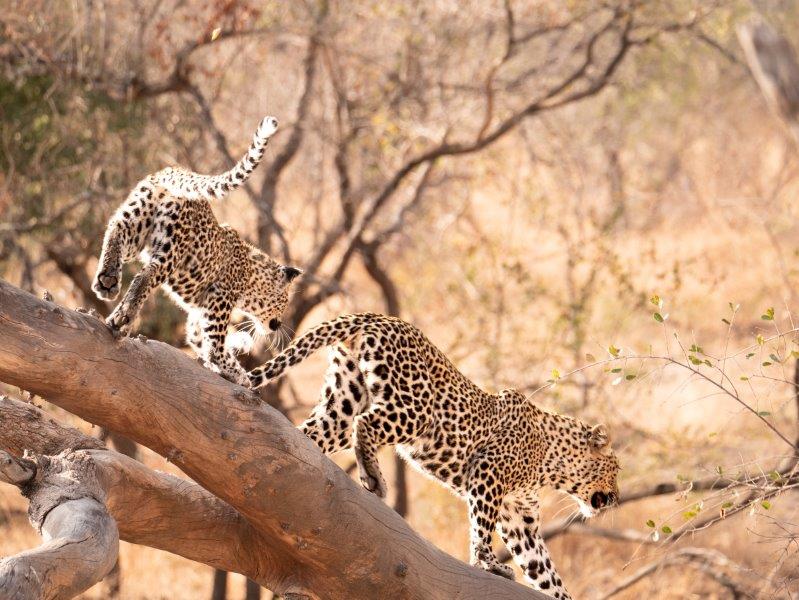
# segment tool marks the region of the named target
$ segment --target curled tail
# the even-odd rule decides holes
[[[277,130],[277,119],[268,116],[262,120],[245,155],[227,172],[217,175],[203,175],[177,168],[166,168],[152,176],[153,183],[166,189],[170,194],[184,198],[193,199],[221,199],[230,191],[240,187],[250,176],[262,159],[269,140]]]
[[[301,362],[319,348],[331,345],[352,338],[361,330],[365,322],[375,316],[368,313],[363,314],[345,315],[320,324],[307,331],[297,338],[284,350],[263,365],[249,372],[248,376],[253,389],[260,387],[266,383],[281,376],[286,369]]]

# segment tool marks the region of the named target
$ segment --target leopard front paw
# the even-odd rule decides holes
[[[252,388],[251,387],[251,383],[249,379],[245,373],[220,371],[220,375],[227,380],[233,383],[244,387],[248,389]]]
[[[92,289],[98,298],[105,300],[115,300],[119,294],[121,278],[119,269],[107,269],[102,271],[98,271],[92,284]]]
[[[515,580],[515,575],[511,567],[507,565],[497,563],[492,565],[486,569],[490,572],[512,581]]]
[[[124,334],[128,332],[132,323],[134,316],[134,311],[125,301],[115,308],[106,320],[106,324],[115,334]]]
[[[372,467],[368,467],[360,469],[360,480],[364,488],[381,498],[385,498],[387,491],[387,486],[380,470]]]
[[[249,388],[254,390],[262,386],[266,381],[262,374],[261,374],[256,371],[251,371],[247,373],[247,377],[249,384]]]
[[[198,362],[201,362],[205,368],[219,375],[226,380],[249,389],[251,388],[251,382],[246,372],[225,368],[215,363],[198,358]]]

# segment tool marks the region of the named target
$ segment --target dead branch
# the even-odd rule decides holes
[[[18,600],[54,598],[70,598],[84,591],[105,577],[115,565],[118,553],[119,535],[116,524],[104,506],[104,495],[96,477],[93,461],[82,451],[74,452],[67,451],[54,457],[39,457],[35,460],[19,459],[0,449],[0,481],[18,486],[30,500],[29,518],[42,535],[45,543],[34,549],[0,560],[0,588],[4,597]]]
[[[46,303],[4,282],[0,282],[0,380],[18,385],[83,418],[122,433],[170,459],[201,486],[236,510],[273,551],[268,558],[252,558],[254,544],[241,544],[237,560],[261,560],[255,580],[282,595],[292,593],[314,598],[384,597],[399,598],[545,598],[541,594],[455,560],[416,535],[404,520],[377,498],[365,492],[274,409],[256,403],[254,395],[209,372],[177,350],[162,343],[129,339],[115,340],[102,322],[89,316]],[[211,533],[208,543],[221,541]]]
[[[218,568],[234,570],[252,578],[264,577],[273,558],[268,542],[257,532],[234,509],[193,482],[152,470],[120,453],[105,449],[97,439],[60,424],[35,406],[4,397],[0,402],[0,449],[16,455],[27,449],[37,455],[46,455],[72,449],[86,449],[85,455],[93,462],[97,480],[105,496],[105,505],[118,526],[121,539],[163,550]]]
[[[595,537],[616,541],[629,542],[647,545],[655,543],[650,536],[645,535],[633,529],[613,529],[590,525],[570,519],[562,519],[545,525],[541,530],[541,534],[544,540],[550,540],[565,534],[572,534]],[[506,548],[502,548],[497,553],[498,560],[505,562],[511,561],[512,557]]]
[[[360,245],[364,234],[386,204],[406,181],[418,168],[443,158],[469,155],[480,151],[500,140],[527,119],[595,95],[606,87],[632,47],[649,43],[654,36],[641,40],[635,40],[630,37],[632,29],[632,17],[622,11],[617,11],[604,27],[595,32],[586,44],[583,59],[579,66],[543,94],[475,139],[461,142],[448,142],[445,137],[442,142],[410,159],[397,169],[378,192],[366,201],[360,215],[347,227],[346,218],[329,232],[326,238],[306,265],[306,273],[314,277],[318,269],[338,241],[343,241],[344,248],[335,262],[332,279],[336,282],[345,271],[352,257]],[[314,307],[334,293],[334,288],[328,285],[311,294],[299,296],[294,305],[292,322],[298,324]],[[615,35],[617,47],[604,61],[597,61],[596,47],[607,35]]]
[[[658,572],[663,568],[686,565],[695,568],[730,591],[735,599],[752,596],[753,589],[726,574],[724,570],[734,570],[742,574],[747,570],[735,563],[718,551],[701,548],[685,548],[649,565],[644,567],[620,583],[601,598],[605,600],[613,597],[647,577]]]

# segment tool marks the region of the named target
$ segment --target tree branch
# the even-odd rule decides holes
[[[344,222],[332,230],[307,265],[307,272],[312,276],[338,241],[343,240],[344,247],[331,276],[332,280],[338,280],[346,269],[366,230],[384,206],[412,173],[421,166],[443,158],[473,154],[486,148],[501,139],[528,118],[595,95],[608,84],[632,46],[648,43],[652,37],[637,41],[630,38],[633,20],[629,14],[618,9],[609,21],[590,38],[586,45],[584,59],[578,67],[540,97],[502,121],[491,130],[470,141],[450,143],[446,140],[409,160],[395,171],[379,192],[365,203],[365,207],[348,228]],[[295,304],[292,321],[296,325],[318,304],[334,293],[327,286],[310,295],[303,295]],[[595,66],[596,47],[604,36],[613,30],[619,26],[617,47],[594,76],[589,74]],[[578,83],[587,82],[581,89],[572,90]]]
[[[699,548],[684,548],[675,553],[642,568],[601,597],[604,600],[608,600],[642,580],[663,568],[675,566],[686,565],[694,567],[732,592],[734,598],[751,597],[753,590],[733,579],[724,573],[723,569],[732,568],[744,573],[744,569],[719,552],[714,550]]]
[[[364,491],[273,408],[255,405],[254,395],[218,377],[177,350],[159,342],[124,339],[116,341],[103,323],[89,316],[51,305],[0,281],[0,380],[29,390],[90,421],[120,432],[170,459],[201,486],[237,510],[273,549],[273,559],[260,566],[259,583],[281,594],[294,593],[316,598],[386,597],[399,598],[545,598],[539,593],[462,563],[433,547],[410,529],[405,521],[376,497]]]
[[[105,495],[105,504],[118,526],[121,539],[163,550],[215,567],[235,571],[256,579],[265,577],[274,561],[273,552],[268,543],[237,511],[193,482],[153,470],[120,453],[105,449],[101,442],[74,429],[63,426],[33,405],[3,397],[0,401],[0,448],[16,455],[27,449],[38,455],[53,455],[69,450],[87,449],[86,455],[93,462],[99,484]]]
[[[102,494],[92,462],[83,455],[68,452],[54,457],[42,457],[37,460],[19,459],[0,449],[0,481],[18,486],[30,500],[29,516],[46,541],[37,548],[0,560],[0,587],[5,597],[21,600],[36,600],[46,598],[70,598],[88,589],[111,571],[117,561],[119,538],[117,527],[102,502]]]
[[[772,111],[785,121],[797,142],[799,142],[799,64],[794,51],[789,42],[762,19],[758,19],[742,25],[737,30],[739,41],[743,49],[752,74]]]

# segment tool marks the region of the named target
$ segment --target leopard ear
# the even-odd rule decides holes
[[[596,449],[601,449],[605,447],[609,444],[609,436],[604,425],[600,424],[590,429],[587,433],[589,444],[592,447]]]
[[[282,266],[281,270],[286,283],[289,283],[304,272],[300,269],[292,266]]]

